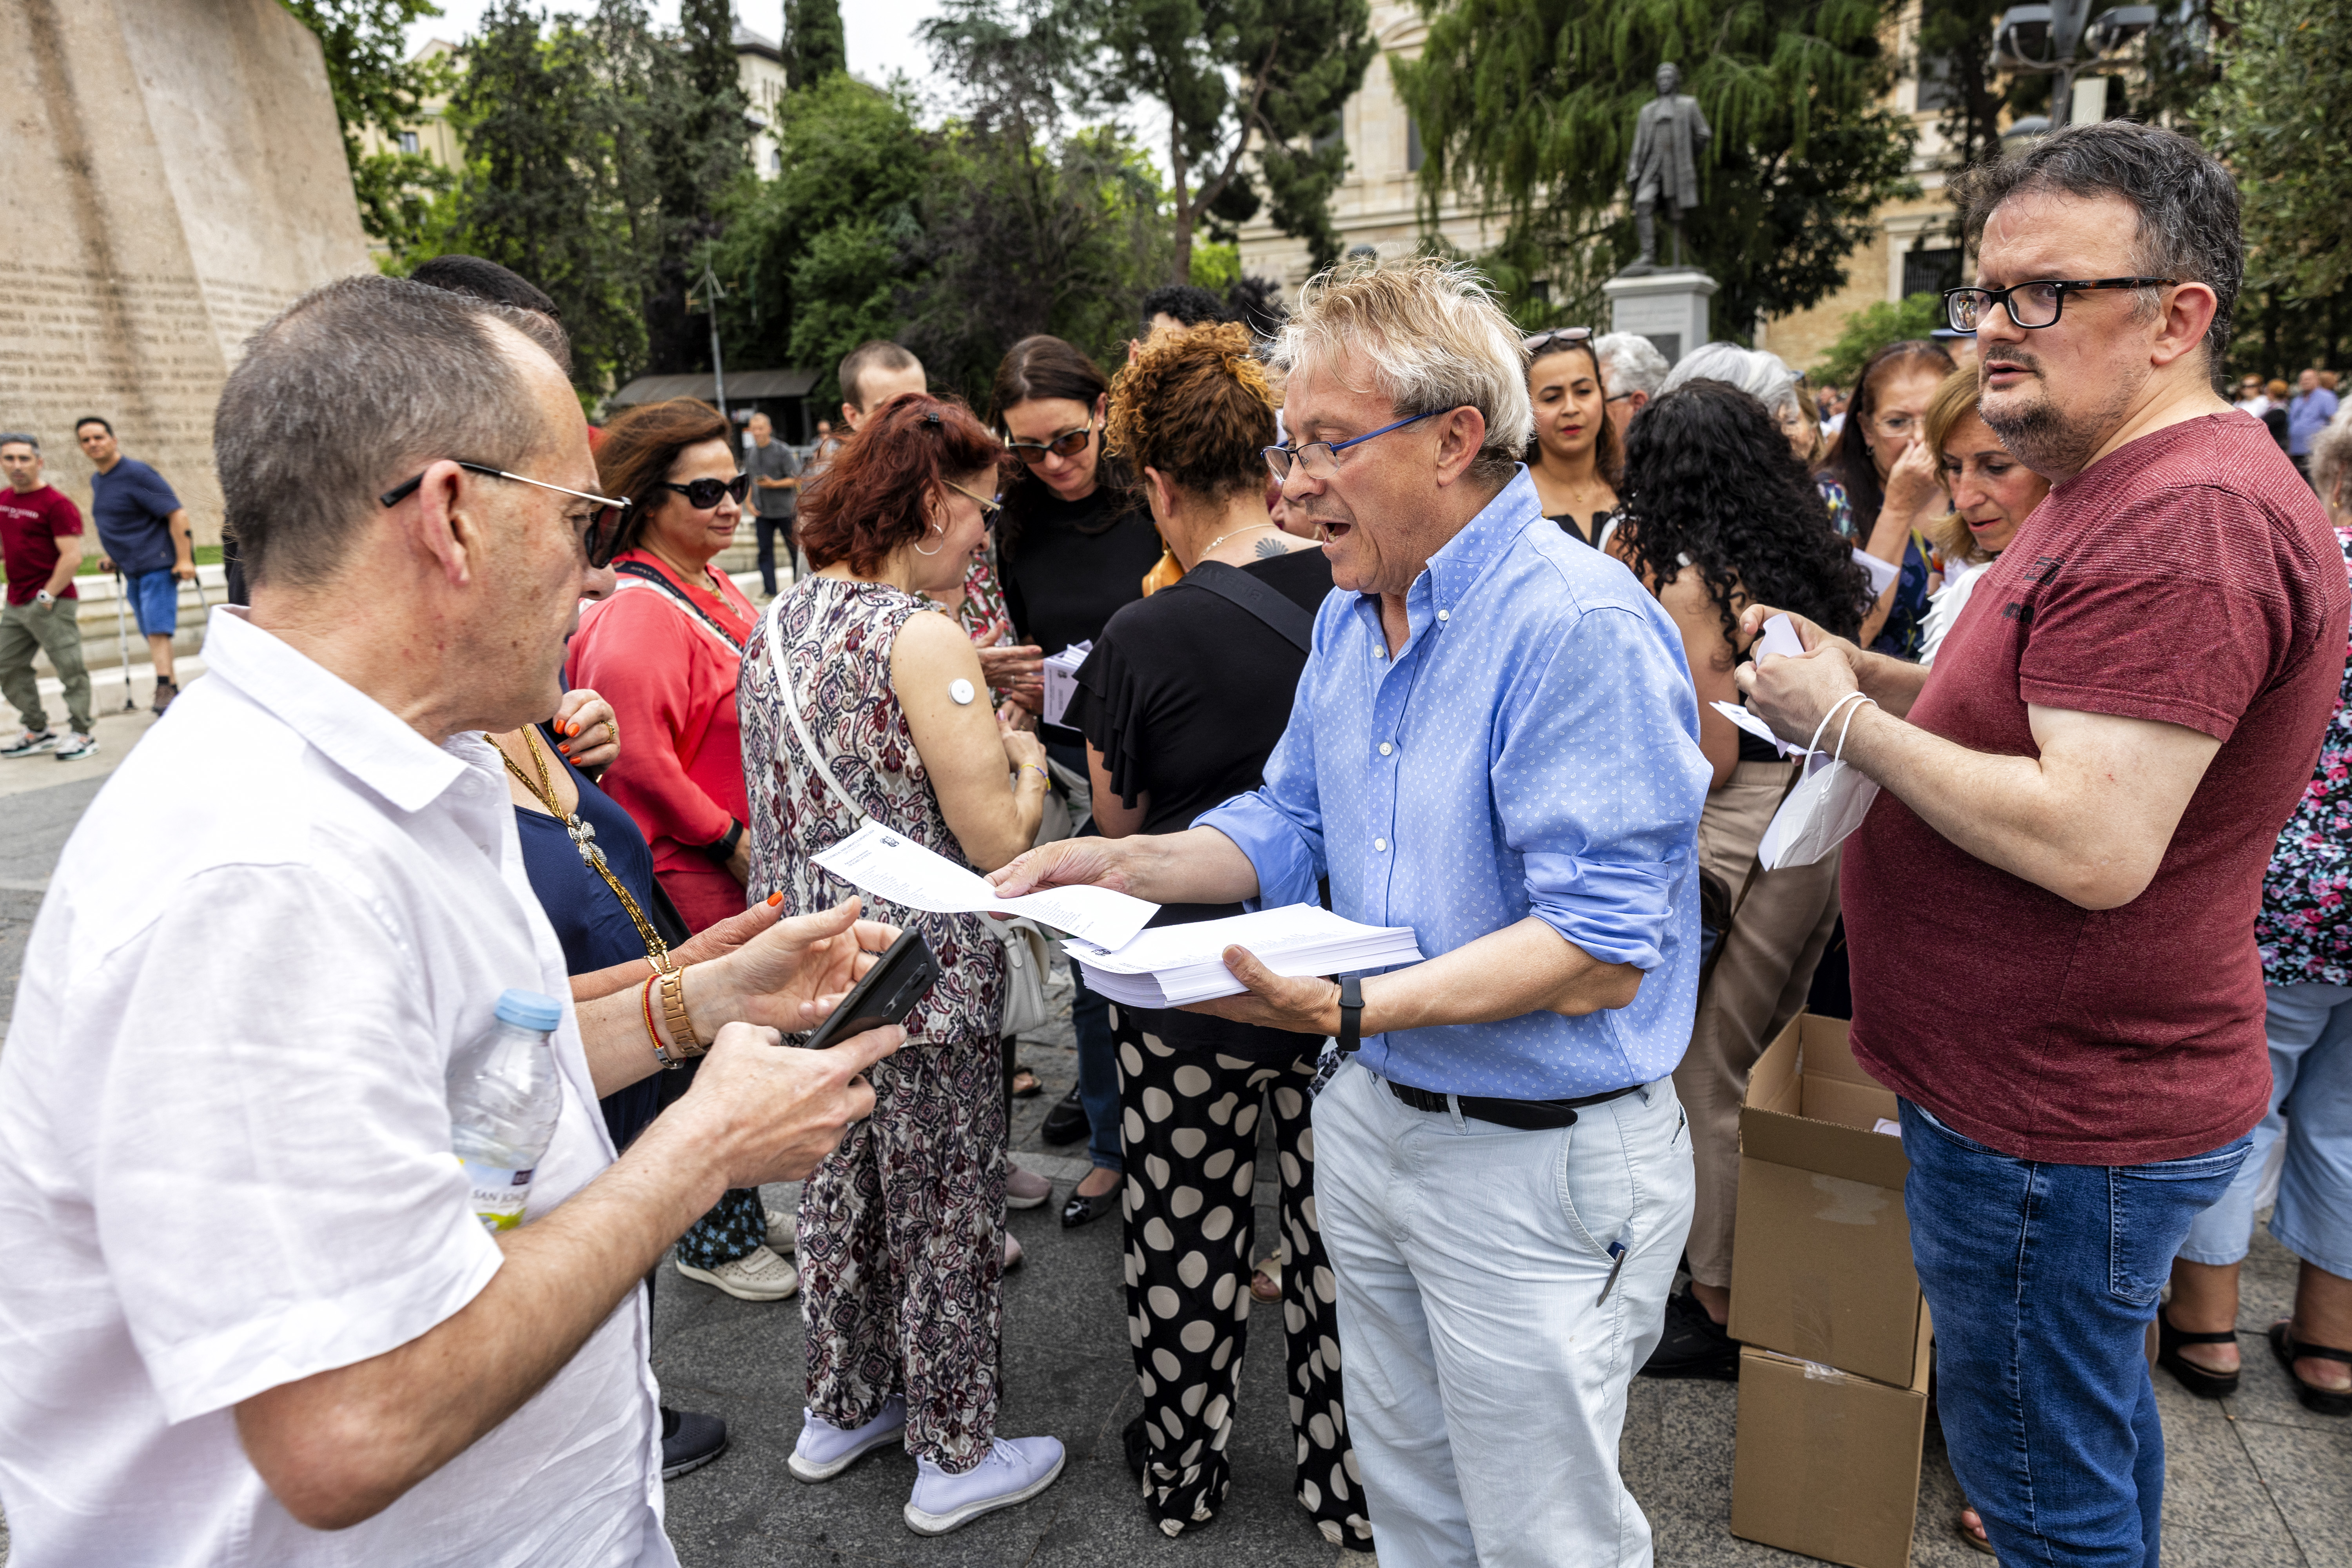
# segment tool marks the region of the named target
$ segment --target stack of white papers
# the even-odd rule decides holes
[[[1419,962],[1423,957],[1411,927],[1379,928],[1349,920],[1315,905],[1300,904],[1213,921],[1152,929],[1117,947],[1082,940],[1066,942],[1065,948],[1082,966],[1088,987],[1116,1002],[1142,1008],[1168,1007],[1244,993],[1244,988],[1225,967],[1221,954],[1231,944],[1245,948],[1276,973],[1291,976],[1354,973]]]
[[[1114,949],[1127,943],[1156,913],[1160,906],[1112,889],[1090,886],[1058,887],[1009,899],[1000,898],[982,878],[871,820],[847,838],[812,858],[814,863],[845,881],[895,902],[929,912],[1028,916],[1040,923]]]
[[[1043,720],[1049,724],[1061,725],[1076,689],[1076,676],[1094,647],[1090,640],[1070,646],[1043,659],[1044,700]]]

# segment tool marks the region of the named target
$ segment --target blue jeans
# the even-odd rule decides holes
[[[1077,1089],[1089,1126],[1088,1153],[1095,1167],[1115,1171],[1123,1171],[1118,1073],[1115,1032],[1109,1019],[1109,1001],[1087,988],[1081,971],[1075,963],[1070,966],[1075,986],[1071,1010],[1077,1056]]]
[[[2352,987],[2309,983],[2266,987],[2266,1029],[2273,1081],[2269,1112],[2253,1131],[2252,1151],[2226,1194],[2195,1221],[2179,1256],[2190,1262],[2221,1267],[2242,1261],[2247,1252],[2268,1150],[2284,1136],[2286,1144],[2270,1232],[2290,1253],[2338,1278],[2352,1278]]]
[[[1935,1322],[1939,1416],[1955,1471],[2004,1564],[2065,1564],[2069,1568],[2158,1568],[2164,1448],[2143,1342],[2174,1258],[2196,1215],[2221,1197],[2248,1154],[2248,1138],[2189,1158],[2129,1167],[2072,1166],[2016,1159],[1959,1135],[1907,1100],[1899,1105],[1904,1146],[1912,1166],[1905,1197],[1916,1269]]]

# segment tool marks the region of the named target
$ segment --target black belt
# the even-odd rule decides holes
[[[1454,1099],[1462,1115],[1523,1131],[1551,1131],[1574,1125],[1579,1109],[1612,1101],[1645,1086],[1631,1085],[1618,1089],[1574,1099],[1535,1100],[1460,1096]],[[1391,1092],[1406,1106],[1427,1112],[1444,1112],[1449,1110],[1448,1096],[1387,1080]]]

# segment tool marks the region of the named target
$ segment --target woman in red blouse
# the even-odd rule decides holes
[[[606,426],[596,452],[601,484],[634,502],[614,564],[617,588],[607,599],[584,608],[571,653],[572,685],[591,685],[607,698],[629,740],[602,785],[632,816],[652,846],[657,879],[694,931],[743,910],[749,851],[741,826],[746,805],[735,695],[742,648],[757,614],[740,588],[709,563],[731,542],[746,489],[722,416],[699,400],[678,399],[632,409]]]

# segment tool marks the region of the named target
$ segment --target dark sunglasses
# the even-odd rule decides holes
[[[723,497],[730,497],[740,505],[748,495],[753,477],[747,473],[740,473],[731,479],[724,480],[710,477],[700,478],[686,483],[662,481],[654,488],[673,491],[684,496],[696,510],[709,510],[716,509]]]
[[[1010,439],[1005,440],[1006,448],[1025,464],[1033,467],[1043,462],[1047,454],[1069,458],[1087,449],[1091,441],[1095,427],[1091,419],[1084,426],[1066,431],[1044,443]]]
[[[471,461],[455,460],[462,470],[525,484],[596,503],[583,526],[583,542],[590,565],[596,569],[610,564],[632,504],[572,489]],[[380,503],[387,508],[395,506],[420,489],[425,474],[422,472],[379,496]]]

